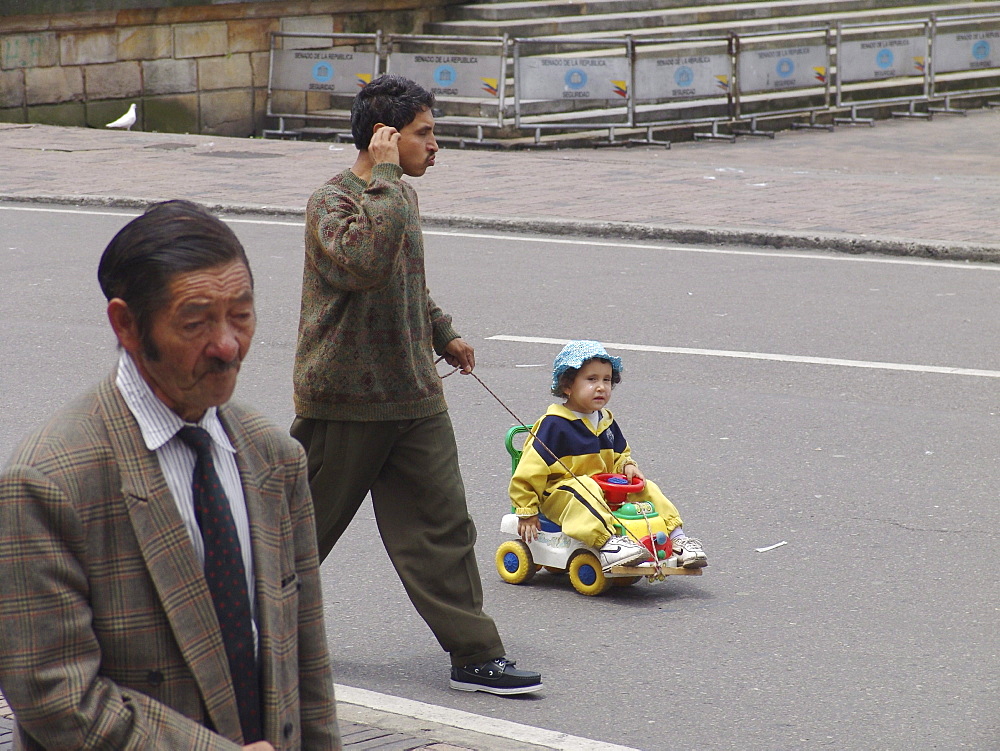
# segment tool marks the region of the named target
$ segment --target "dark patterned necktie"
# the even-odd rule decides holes
[[[215,468],[211,450],[212,439],[205,429],[184,425],[177,435],[197,453],[192,485],[195,514],[200,527],[205,552],[204,573],[214,604],[221,631],[235,690],[244,742],[248,744],[263,739],[261,720],[259,677],[255,655],[251,612],[241,548],[229,503]]]

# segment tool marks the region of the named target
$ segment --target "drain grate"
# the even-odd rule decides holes
[[[171,143],[160,143],[148,145],[143,147],[144,149],[167,150],[165,151],[195,148],[197,144],[183,143]]]
[[[193,155],[197,156],[222,157],[240,159],[273,158],[278,158],[284,156],[283,154],[268,152],[225,151],[208,151],[204,152],[198,152]]]

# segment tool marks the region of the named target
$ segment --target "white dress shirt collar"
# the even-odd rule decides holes
[[[154,393],[129,354],[124,351],[120,355],[116,380],[116,385],[137,421],[146,447],[151,451],[156,451],[171,439],[187,423],[161,401]],[[218,416],[217,407],[210,407],[196,424],[208,432],[217,446],[231,453],[235,453],[235,449],[232,445]]]

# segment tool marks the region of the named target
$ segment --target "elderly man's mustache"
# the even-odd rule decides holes
[[[238,370],[241,364],[241,360],[238,358],[228,362],[217,358],[213,358],[209,361],[209,365],[207,372],[215,374],[219,374],[227,372],[229,370]]]

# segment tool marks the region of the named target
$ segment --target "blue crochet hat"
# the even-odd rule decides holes
[[[587,340],[575,340],[568,343],[556,357],[553,365],[552,390],[554,394],[558,394],[559,378],[567,369],[572,368],[578,369],[587,361],[594,358],[598,358],[610,362],[614,373],[620,375],[623,369],[622,361],[620,357],[610,355],[600,342]]]

